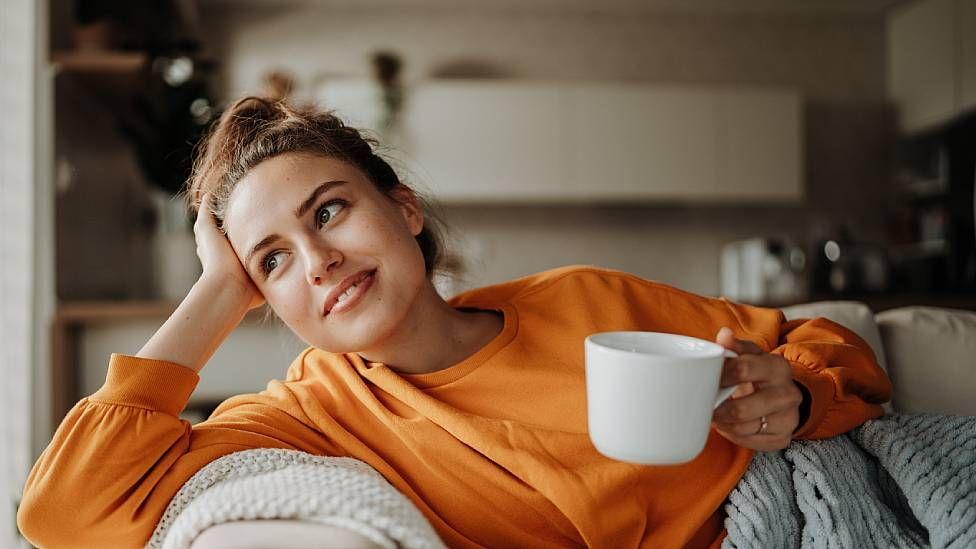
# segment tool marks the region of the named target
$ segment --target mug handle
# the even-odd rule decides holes
[[[722,388],[718,391],[713,410],[729,398],[738,386],[739,385],[733,385],[733,386]],[[726,349],[723,354],[727,358],[737,358],[739,355],[733,351]]]

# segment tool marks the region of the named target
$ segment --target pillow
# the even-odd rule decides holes
[[[855,301],[821,301],[785,307],[781,309],[788,320],[799,318],[813,318],[822,317],[837,323],[849,329],[865,340],[874,352],[877,362],[886,373],[888,372],[886,356],[878,326],[875,321],[875,315],[868,306],[863,303]],[[881,405],[887,414],[894,413],[893,402],[887,402]]]
[[[901,413],[936,413],[960,415],[976,415],[976,313],[959,310],[914,306],[885,311],[877,315],[877,323],[883,338],[890,369],[890,376],[894,385],[893,402]]]

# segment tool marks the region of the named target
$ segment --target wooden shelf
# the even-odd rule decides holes
[[[148,319],[157,318],[163,320],[173,313],[177,307],[179,303],[159,300],[134,300],[132,301],[70,301],[62,302],[56,307],[55,322],[83,325],[88,323],[124,319]],[[267,315],[263,306],[248,312],[242,320],[242,324],[258,324],[263,323]]]
[[[147,318],[167,316],[176,309],[177,304],[163,301],[83,301],[81,302],[63,302],[57,307],[56,316],[58,321],[82,323],[93,321],[127,318]]]
[[[110,74],[123,75],[138,72],[148,61],[148,55],[143,52],[136,52],[101,50],[61,50],[52,53],[52,62],[58,71],[89,74]]]

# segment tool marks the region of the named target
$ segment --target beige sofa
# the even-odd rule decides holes
[[[876,315],[863,303],[846,301],[832,301],[805,304],[783,308],[787,318],[825,317],[847,327],[862,337],[872,347],[881,366],[886,369],[894,385],[893,400],[884,407],[889,412],[976,415],[976,313],[956,310],[921,307],[909,307],[886,311]],[[361,535],[341,528],[300,521],[265,520],[231,522],[209,528],[197,537],[192,547],[196,549],[229,547],[254,549],[275,547],[293,549],[305,549],[341,547],[372,548],[380,547]]]

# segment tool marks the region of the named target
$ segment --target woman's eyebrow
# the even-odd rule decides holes
[[[278,234],[272,234],[264,238],[253,247],[250,250],[247,254],[245,258],[244,265],[246,266],[250,265],[251,260],[254,255],[259,251],[264,248],[270,245],[280,238]]]
[[[326,182],[325,182],[318,186],[300,206],[296,209],[295,214],[296,218],[300,218],[306,214],[312,207],[319,196],[333,188],[346,184],[348,182],[341,180],[335,180]]]

